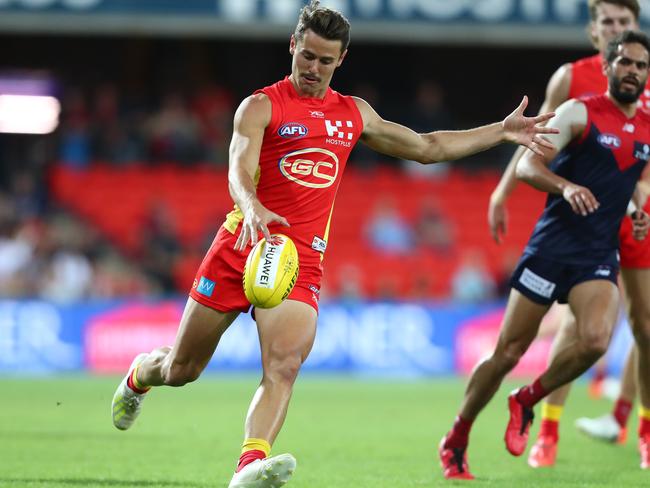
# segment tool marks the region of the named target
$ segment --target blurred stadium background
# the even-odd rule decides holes
[[[16,0],[0,3],[0,42],[4,45],[0,74],[0,372],[122,371],[134,353],[173,339],[182,304],[201,259],[231,203],[227,188],[227,151],[234,108],[247,94],[286,75],[291,67],[286,45],[302,1],[187,1],[151,0],[143,4],[113,0]],[[457,163],[423,167],[413,162],[389,160],[361,146],[353,154],[337,199],[325,269],[319,337],[308,369],[389,374],[449,374],[467,371],[494,341],[510,273],[543,205],[544,196],[522,185],[510,201],[511,222],[506,242],[498,247],[490,238],[486,221],[487,200],[514,148],[504,146]],[[587,22],[586,1],[424,1],[340,0],[323,3],[343,10],[354,26],[350,56],[334,76],[334,89],[364,97],[384,116],[423,131],[444,128],[466,128],[502,118],[528,93],[533,113],[542,103],[546,80],[558,66],[591,52],[584,28]],[[258,363],[255,331],[244,316],[239,327],[233,327],[215,362],[223,369],[255,369]],[[520,369],[528,373],[544,364],[549,341],[540,341]]]
[[[173,340],[186,295],[205,250],[232,204],[227,189],[227,152],[234,109],[242,98],[290,73],[288,43],[302,0],[146,0],[0,0],[0,292],[0,375],[6,378],[70,373],[121,374],[135,354]],[[493,346],[502,313],[508,277],[544,203],[543,195],[521,186],[509,204],[511,220],[506,242],[498,247],[490,238],[486,220],[488,197],[515,148],[501,147],[456,163],[423,168],[413,162],[389,160],[360,146],[353,154],[337,198],[325,269],[318,337],[305,371],[392,378],[429,378],[464,374]],[[536,112],[543,99],[546,81],[559,65],[592,53],[584,28],[588,20],[586,0],[326,0],[321,3],[342,10],[353,23],[349,57],[334,76],[333,89],[365,98],[384,116],[422,131],[446,128],[462,129],[503,118],[526,93],[531,100],[529,113]],[[251,318],[242,316],[228,332],[209,368],[213,371],[257,372],[259,347]],[[551,339],[543,338],[533,346],[514,374],[528,377],[544,367]],[[610,371],[617,374],[631,336],[626,327],[618,327],[610,355]],[[650,14],[650,2],[642,1],[645,22]]]

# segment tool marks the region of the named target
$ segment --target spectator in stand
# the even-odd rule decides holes
[[[480,303],[488,301],[494,297],[496,287],[493,279],[487,271],[483,254],[479,249],[469,249],[464,252],[461,263],[455,272],[451,280],[452,290],[452,298],[460,302],[467,303]]]
[[[416,243],[426,252],[432,252],[443,255],[448,255],[453,251],[454,243],[454,231],[452,225],[447,219],[436,200],[432,198],[428,198],[422,202],[417,222],[415,226]]]
[[[400,214],[392,197],[384,195],[378,198],[376,202],[366,230],[367,238],[373,249],[386,254],[405,254],[412,250],[414,240],[413,231],[410,225]]]
[[[167,205],[164,201],[157,201],[152,206],[148,218],[144,223],[142,227],[140,252],[139,261],[142,265],[145,273],[151,281],[159,286],[159,292],[166,294],[172,293],[176,290],[175,286],[174,267],[179,258],[182,247],[177,235],[175,218]]]
[[[195,115],[189,109],[184,97],[177,93],[169,93],[163,99],[161,109],[152,115],[147,122],[147,132],[149,139],[149,160],[153,162],[177,162],[183,164],[195,163],[201,160],[204,156],[201,144],[200,124]]]
[[[228,160],[228,146],[229,137],[232,132],[232,113],[234,109],[233,95],[224,87],[211,82],[200,89],[192,104],[192,110],[200,124],[201,137],[204,148],[204,160],[226,168]]]
[[[412,106],[408,111],[409,116],[406,125],[410,127],[417,132],[423,133],[429,131],[432,127],[437,130],[453,127],[450,113],[444,104],[445,94],[441,85],[436,80],[424,80],[419,82],[415,90],[415,96],[412,101]],[[435,165],[420,165],[409,161],[405,163],[405,167],[409,173],[416,175],[443,175],[447,173],[448,169],[448,163],[444,163]]]

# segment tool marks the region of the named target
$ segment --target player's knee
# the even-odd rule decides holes
[[[183,386],[188,383],[195,381],[200,375],[203,369],[203,368],[192,362],[184,363],[172,362],[168,367],[163,369],[163,377],[165,385],[170,386]]]
[[[293,355],[279,356],[275,355],[266,361],[265,370],[265,377],[274,382],[286,383],[293,384],[298,375],[303,361],[299,355]]]
[[[583,356],[590,359],[597,359],[606,353],[609,343],[610,335],[606,328],[592,327],[590,332],[582,334],[579,340],[579,348]]]
[[[514,368],[518,363],[526,350],[524,346],[517,342],[512,342],[499,349],[495,353],[494,358],[499,366],[504,372],[508,372]]]

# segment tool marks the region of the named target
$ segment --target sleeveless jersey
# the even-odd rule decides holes
[[[270,233],[283,233],[292,238],[297,246],[301,268],[305,266],[319,266],[326,248],[335,197],[350,153],[362,132],[363,126],[361,115],[352,97],[343,96],[329,87],[324,98],[300,97],[288,77],[283,80],[257,91],[268,95],[272,106],[272,116],[263,138],[258,171],[255,178],[257,195],[262,205],[287,219],[291,227],[272,223],[269,227]],[[236,233],[243,216],[237,205],[227,217],[225,226],[231,233]]]
[[[571,79],[568,99],[577,98],[588,96],[600,95],[606,92],[608,87],[608,81],[602,70],[603,62],[603,57],[599,54],[581,59],[571,63]],[[644,91],[641,95],[638,102],[638,106],[646,110],[650,111],[650,80],[649,80]]]
[[[640,109],[630,120],[604,95],[581,99],[587,109],[587,124],[581,137],[564,148],[551,163],[550,169],[557,174],[579,185],[589,188],[601,205],[594,213],[585,217],[574,213],[568,203],[559,194],[549,194],[544,212],[537,223],[525,252],[568,264],[588,265],[595,262],[602,262],[612,258],[618,250],[618,231],[636,184],[650,156],[650,115]]]

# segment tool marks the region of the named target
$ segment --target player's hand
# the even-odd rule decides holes
[[[637,210],[631,215],[633,227],[633,235],[634,239],[640,241],[645,239],[650,229],[650,218],[647,213],[642,210]]]
[[[589,189],[578,185],[570,184],[564,188],[562,194],[563,198],[571,205],[573,211],[577,214],[584,216],[586,216],[596,211],[601,206]]]
[[[559,133],[559,129],[546,127],[541,125],[556,115],[552,112],[543,114],[533,117],[527,117],[523,115],[528,103],[528,99],[525,95],[520,105],[507,117],[503,120],[502,125],[505,135],[505,139],[510,142],[525,146],[534,152],[542,156],[544,155],[541,146],[551,150],[556,149],[551,142],[541,135]]]
[[[489,200],[488,217],[488,222],[491,234],[496,243],[500,244],[505,236],[507,229],[508,214],[505,203],[505,199],[493,192]]]
[[[242,252],[250,241],[251,246],[257,245],[259,233],[263,234],[264,238],[268,241],[272,238],[268,226],[271,222],[276,222],[287,227],[290,226],[287,220],[283,217],[269,210],[260,203],[255,201],[244,213],[244,218],[240,234],[235,244],[234,249]]]

